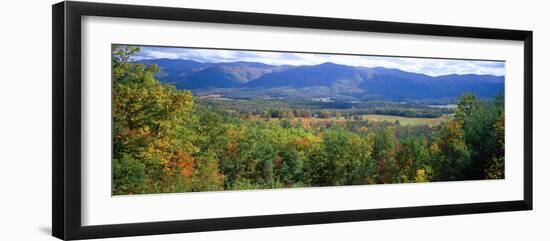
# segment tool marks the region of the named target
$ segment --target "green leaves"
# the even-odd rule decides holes
[[[432,147],[434,158],[433,164],[435,169],[436,176],[436,180],[441,181],[463,180],[467,176],[465,172],[470,165],[471,160],[470,157],[470,153],[464,139],[464,132],[460,123],[456,119],[442,124],[436,136]]]
[[[503,143],[504,137],[504,106],[503,97],[500,96],[491,101],[484,101],[476,100],[475,96],[471,95],[466,95],[462,97],[455,114],[455,118],[441,125],[432,148],[436,157],[435,168],[435,174],[438,180],[472,180],[502,178],[504,175],[504,147]]]

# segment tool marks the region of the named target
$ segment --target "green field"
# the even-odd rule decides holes
[[[435,126],[439,124],[444,120],[449,117],[448,115],[437,118],[423,118],[409,117],[386,115],[369,114],[367,115],[361,115],[362,119],[371,122],[383,122],[385,121],[394,124],[397,120],[401,126],[417,126],[422,125]],[[347,121],[342,117],[318,118],[304,118],[300,117],[292,118],[266,118],[258,116],[253,116],[248,118],[248,120],[255,121],[270,122],[268,123],[279,124],[283,120],[288,120],[292,124],[300,123],[304,126],[310,126],[311,124],[328,123],[338,123],[343,124]]]
[[[445,119],[446,118],[445,116],[437,118],[417,118],[397,116],[385,115],[368,114],[370,115],[362,115],[363,120],[373,121],[375,122],[379,121],[383,121],[394,122],[399,121],[400,124],[405,126],[412,125],[412,126],[419,125],[424,125],[435,126],[441,123],[441,121]]]

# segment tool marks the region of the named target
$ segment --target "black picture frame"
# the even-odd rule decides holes
[[[533,100],[532,96],[533,38],[533,31],[512,30],[376,21],[239,12],[160,7],[80,2],[61,2],[52,6],[53,38],[52,42],[53,82],[52,158],[53,162],[52,227],[53,236],[62,239],[81,239],[191,232],[314,224],[436,216],[511,211],[532,210],[533,199],[532,178],[532,134]],[[149,19],[270,26],[359,31],[432,36],[443,36],[522,41],[524,46],[524,188],[523,199],[498,202],[470,203],[450,205],[442,205],[325,212],[288,214],[155,222],[89,226],[82,226],[81,221],[81,125],[81,16],[98,16],[143,19]]]

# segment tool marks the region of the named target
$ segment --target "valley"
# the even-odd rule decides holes
[[[155,76],[162,82],[173,85],[178,89],[191,91],[198,101],[227,112],[243,116],[282,117],[290,116],[307,118],[312,117],[322,119],[338,117],[359,119],[366,115],[381,115],[376,118],[368,118],[372,121],[396,121],[398,117],[434,119],[427,121],[419,121],[414,123],[434,125],[442,117],[453,113],[460,96],[466,93],[472,93],[482,100],[491,100],[504,90],[504,76],[466,74],[462,75],[455,74],[439,76],[432,76],[395,69],[379,67],[369,68],[344,65],[328,62],[316,65],[270,65],[261,63],[241,61],[233,62],[205,63],[182,59],[152,59],[138,61],[136,63],[157,65],[160,70]],[[392,118],[378,118],[381,116],[391,116]],[[405,119],[403,123],[412,123]]]

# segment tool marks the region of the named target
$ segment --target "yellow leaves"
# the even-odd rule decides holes
[[[433,143],[431,146],[432,151],[436,152],[440,151],[440,147],[438,143],[436,142],[437,143]]]
[[[422,168],[416,171],[416,176],[414,177],[414,181],[417,182],[427,182],[429,180],[427,174],[426,170]]]
[[[502,112],[500,116],[496,121],[493,126],[493,127],[495,130],[496,135],[498,136],[498,140],[500,147],[504,148],[504,142],[505,124],[505,119],[504,112]]]
[[[316,141],[318,142],[322,142],[322,141],[324,137],[324,133],[320,131],[319,131],[316,136]]]
[[[231,126],[227,126],[227,135],[229,136],[231,140],[239,140],[244,138],[245,134],[244,129],[239,128],[237,129],[236,129]]]
[[[443,123],[440,130],[439,135],[436,140],[432,145],[432,150],[436,151],[451,152],[457,148],[467,150],[467,147],[464,138],[464,132],[462,129],[462,125],[458,121],[454,120],[447,122]]]

